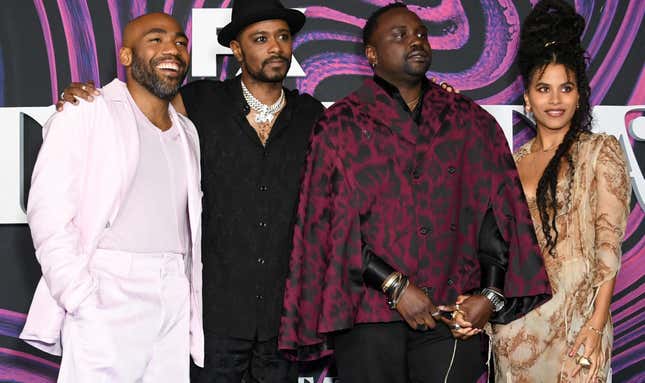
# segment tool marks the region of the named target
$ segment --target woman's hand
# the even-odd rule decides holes
[[[585,323],[577,336],[573,346],[569,351],[569,357],[575,358],[576,362],[576,367],[571,376],[576,376],[584,366],[577,362],[581,355],[587,358],[591,363],[588,372],[588,378],[585,382],[596,382],[597,380],[596,376],[602,362],[601,358],[602,351],[600,346],[602,336],[599,332],[591,328],[593,326],[589,323]],[[579,353],[581,346],[583,347],[582,353]]]
[[[432,83],[439,85],[442,89],[450,93],[455,93],[459,94],[460,92],[459,90],[454,88],[453,86],[448,83],[444,81],[438,82],[438,80],[434,77],[430,79]]]

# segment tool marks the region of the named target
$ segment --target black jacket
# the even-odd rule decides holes
[[[249,109],[242,95],[239,77],[224,82],[204,80],[194,82],[182,87],[181,93],[189,118],[195,123],[200,136],[201,145],[203,202],[204,326],[206,332],[246,339],[266,340],[277,336],[282,306],[283,293],[290,253],[293,224],[299,189],[310,133],[324,107],[313,97],[285,89],[287,103],[275,122],[266,145],[262,145],[255,131],[246,119]]]

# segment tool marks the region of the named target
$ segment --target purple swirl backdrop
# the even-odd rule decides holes
[[[0,107],[41,106],[51,105],[69,81],[94,80],[97,84],[108,83],[115,75],[124,78],[123,69],[118,66],[116,53],[121,41],[121,29],[132,18],[147,12],[160,11],[173,14],[184,25],[188,35],[192,32],[191,9],[230,7],[231,1],[183,0],[9,0],[0,2]],[[515,68],[520,23],[536,0],[427,0],[406,2],[428,24],[433,51],[433,65],[428,75],[447,81],[484,105],[521,104],[522,83]],[[287,86],[312,94],[325,102],[339,99],[357,87],[372,72],[362,54],[361,30],[367,16],[379,6],[387,4],[391,0],[362,0],[294,1],[284,0],[286,6],[304,8],[309,21],[295,40],[295,56],[307,76],[287,79]],[[638,0],[576,0],[572,2],[589,23],[583,37],[589,55],[593,103],[604,105],[645,105],[645,73],[643,69],[645,40],[645,2]],[[19,382],[52,382],[56,379],[58,360],[29,347],[17,340],[39,273],[26,225],[0,225],[0,381]],[[618,278],[612,309],[615,326],[615,340],[612,364],[615,382],[641,382],[645,380],[645,305],[640,297],[644,294],[645,230],[645,214],[634,198],[623,250],[622,269]],[[323,382],[324,378],[333,376],[333,366],[327,360],[302,366],[302,382]],[[233,77],[238,68],[230,57],[219,57],[217,78]],[[520,145],[532,135],[521,117],[515,115],[514,146]],[[645,169],[645,143],[630,137],[630,143],[640,169]],[[627,115],[625,125],[643,113]]]

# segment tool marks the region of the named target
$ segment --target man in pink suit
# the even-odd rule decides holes
[[[169,102],[177,93],[188,68],[187,38],[178,22],[166,14],[149,14],[135,19],[126,26],[119,55],[121,63],[127,68],[127,83],[114,79],[91,104],[83,101],[78,106],[55,114],[43,128],[44,140],[33,174],[27,212],[36,252],[43,274],[37,288],[21,338],[44,351],[63,356],[58,382],[189,382],[189,353],[197,365],[203,365],[200,238],[201,234],[201,201],[198,136],[193,124],[175,111]]]

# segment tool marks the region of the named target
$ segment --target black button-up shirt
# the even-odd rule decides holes
[[[323,109],[322,105],[309,95],[300,95],[295,91],[285,90],[287,103],[277,118],[265,146],[261,144],[256,132],[246,119],[249,109],[242,95],[240,78],[220,82],[204,80],[190,83],[180,90],[189,117],[197,127],[201,140],[203,204],[204,326],[207,332],[240,338],[265,340],[277,336],[281,312],[284,286],[288,268],[294,216],[309,136],[315,122]]]
[[[425,95],[429,88],[429,80],[426,78],[422,78],[421,91],[418,102],[414,110],[410,110],[400,93],[397,87],[390,83],[386,80],[377,75],[373,75],[373,79],[382,89],[386,91],[388,95],[398,102],[403,109],[408,112],[413,120],[417,125],[421,124],[422,110],[423,104],[422,100],[424,99]],[[419,133],[416,131],[415,135]]]

